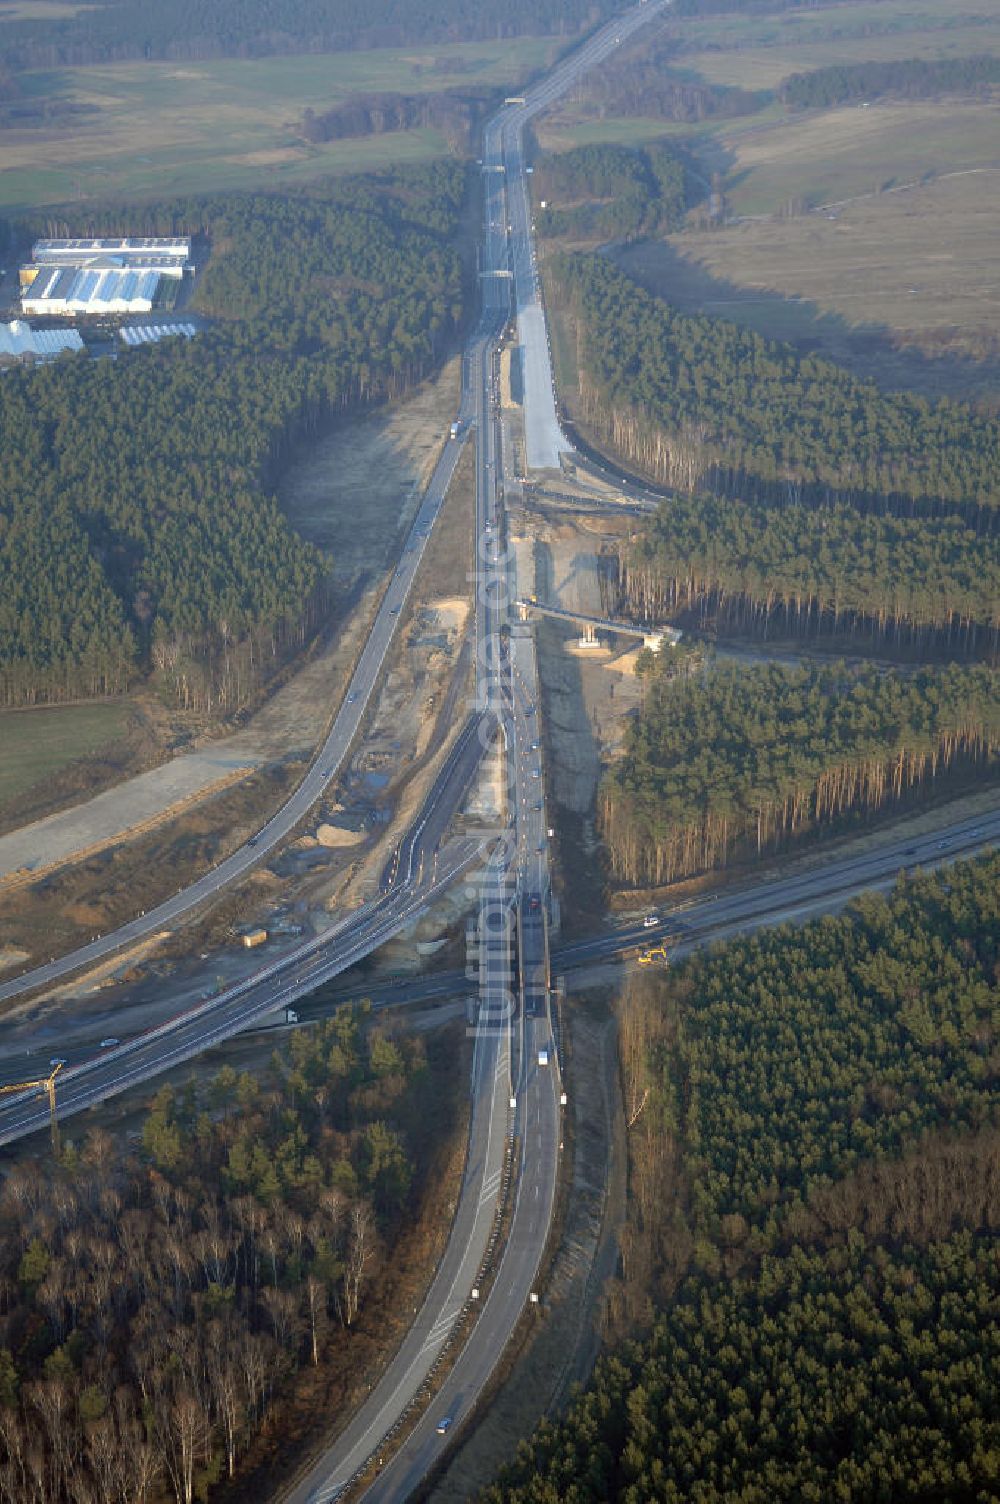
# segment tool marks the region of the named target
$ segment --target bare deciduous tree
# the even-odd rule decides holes
[[[368,1266],[374,1255],[374,1223],[370,1207],[364,1202],[357,1202],[351,1207],[350,1224],[342,1284],[343,1294],[342,1308],[344,1323],[349,1328],[356,1317],[360,1304],[362,1288]]]

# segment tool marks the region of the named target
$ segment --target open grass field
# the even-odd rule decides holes
[[[948,58],[1000,52],[1000,16],[995,0],[859,0],[855,3],[744,16],[727,15],[701,20],[685,19],[676,23],[674,30],[685,49],[677,64],[687,71],[710,82],[753,89],[771,89],[789,74],[838,63],[905,58]]]
[[[733,130],[734,121],[726,119],[707,119],[694,125],[651,117],[606,115],[602,118],[583,115],[570,107],[545,114],[534,127],[535,135],[541,150],[562,151],[585,145],[608,144],[627,146],[643,146],[659,140],[681,140],[698,148],[698,144]],[[776,101],[752,116],[754,128],[759,128],[784,117],[782,107]]]
[[[767,335],[817,349],[890,387],[908,387],[928,394],[1000,402],[1000,169],[943,178],[924,186],[856,201],[831,219],[819,212],[786,220],[753,221],[705,232],[686,232],[665,243],[649,243],[624,249],[615,259],[646,285],[683,307],[733,319]]]
[[[91,4],[76,4],[69,0],[0,0],[0,26],[5,22],[32,20],[59,20],[78,14],[82,11],[97,8]]]
[[[727,223],[687,230],[666,240],[619,247],[610,254],[644,285],[688,310],[704,310],[829,356],[888,388],[912,388],[932,397],[948,395],[1000,408],[1000,110],[994,102],[976,100],[885,101],[789,117],[778,101],[742,118],[685,126],[650,118],[590,118],[585,87],[537,124],[539,145],[552,151],[598,142],[638,145],[661,137],[683,140],[706,180],[717,171],[724,186]],[[674,69],[693,78],[756,90],[771,88],[793,72],[853,61],[1000,55],[1000,0],[860,0],[761,14],[666,21],[664,29],[682,44]],[[554,321],[560,387],[571,397],[574,383],[569,335]]]
[[[597,144],[610,144],[628,146],[643,145],[653,141],[682,136],[686,138],[692,135],[691,127],[651,117],[632,116],[596,118],[581,118],[569,111],[555,112],[545,115],[534,129],[540,149],[547,151],[565,151],[576,147]],[[704,131],[710,129],[714,122],[705,122]]]
[[[444,153],[446,143],[438,130],[417,130],[313,146],[298,139],[295,127],[306,106],[322,112],[353,93],[388,90],[416,94],[464,85],[512,85],[553,59],[558,46],[551,39],[521,38],[500,42],[445,45],[423,54],[413,48],[350,53],[188,63],[124,63],[30,73],[18,80],[26,95],[93,106],[97,112],[74,119],[72,126],[5,130],[0,135],[0,211],[81,199],[131,196],[144,197],[301,181],[333,172],[363,170],[393,161],[424,160]]]
[[[749,46],[729,52],[716,51],[685,53],[677,60],[679,69],[694,78],[720,85],[756,90],[772,90],[791,74],[809,72],[821,67],[868,61],[889,61],[914,58],[935,60],[1000,54],[1000,25],[968,24],[945,28],[844,37],[828,41],[806,41],[763,47]]]
[[[774,215],[796,200],[806,207],[829,206],[950,171],[1000,167],[1000,116],[995,106],[979,102],[875,102],[869,107],[847,106],[766,125],[748,122],[718,133],[703,145],[703,159],[725,171],[727,208],[730,216]]]
[[[0,716],[0,807],[12,805],[33,786],[48,779],[71,763],[98,751],[120,735],[130,715],[129,707],[122,703],[94,703],[94,704],[19,711],[4,711]]]

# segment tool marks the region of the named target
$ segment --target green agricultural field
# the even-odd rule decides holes
[[[857,3],[748,16],[727,15],[712,19],[679,21],[676,31],[686,50],[678,62],[691,74],[715,83],[755,89],[772,88],[791,73],[839,63],[902,58],[948,58],[1000,52],[1000,15],[994,0],[861,0]]]
[[[764,126],[750,121],[718,134],[716,139],[729,158],[726,192],[730,216],[774,215],[796,201],[807,207],[839,203],[959,170],[1000,167],[1000,133],[993,107],[981,104],[920,102],[876,103],[870,107],[848,106]]]
[[[107,746],[122,734],[131,713],[124,703],[95,703],[86,705],[3,712],[0,716],[0,807],[10,806],[32,787],[55,775],[70,764]]]
[[[689,126],[650,117],[613,117],[581,119],[568,114],[564,116],[554,113],[544,118],[536,129],[536,136],[541,148],[547,151],[562,151],[581,146],[608,144],[628,146],[644,145],[667,137],[690,136],[692,132]],[[715,122],[706,122],[706,127],[719,128]]]
[[[357,92],[386,91],[417,93],[484,84],[511,85],[553,60],[559,45],[545,38],[520,38],[501,42],[443,45],[423,54],[416,48],[199,63],[125,63],[30,73],[19,79],[24,94],[96,107],[96,112],[63,126],[2,131],[0,140],[0,211],[74,199],[162,195],[224,188],[279,185],[337,172],[381,166],[388,162],[426,160],[446,150],[440,131],[418,130],[312,146],[299,139],[295,128],[306,106],[321,112]]]
[[[868,61],[888,61],[914,58],[938,60],[1000,54],[1000,19],[996,26],[958,26],[954,28],[851,37],[824,42],[802,43],[727,52],[710,51],[686,54],[680,59],[685,73],[715,84],[755,90],[774,89],[791,74],[812,71],[821,67]]]
[[[419,129],[317,146],[223,155],[208,148],[188,151],[181,160],[173,149],[147,152],[129,162],[119,156],[93,160],[78,169],[60,168],[33,170],[26,167],[0,172],[0,207],[11,210],[89,198],[157,198],[189,193],[260,188],[278,188],[335,173],[362,172],[393,164],[426,161],[444,154],[447,148],[440,131]]]
[[[59,20],[76,15],[85,10],[97,8],[93,5],[72,3],[70,0],[41,0],[3,0],[0,4],[0,23],[30,20]]]
[[[545,116],[535,128],[536,137],[541,148],[548,151],[562,151],[581,146],[600,145],[644,146],[663,139],[683,140],[694,143],[696,150],[698,142],[732,132],[733,120],[710,118],[695,124],[638,116],[582,116],[570,109],[563,112],[555,111]],[[775,102],[756,112],[752,118],[754,128],[781,120],[784,113],[780,105]]]
[[[1000,305],[990,291],[1000,278],[1000,169],[984,169],[943,175],[928,183],[861,198],[836,211],[742,221],[709,231],[686,231],[664,242],[648,242],[623,249],[615,259],[646,286],[685,308],[731,319],[767,336],[814,348],[889,387],[910,387],[932,397],[945,395],[995,404],[1000,378]]]

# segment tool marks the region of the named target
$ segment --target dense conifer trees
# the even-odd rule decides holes
[[[547,200],[548,207],[535,209],[536,230],[541,237],[610,237],[625,239],[679,227],[687,205],[685,170],[681,159],[668,145],[658,144],[639,150],[613,146],[586,146],[542,157],[536,166],[533,192],[537,204]]]
[[[826,108],[856,100],[868,100],[887,95],[908,99],[932,97],[941,93],[968,93],[982,91],[1000,83],[1000,58],[981,55],[975,57],[928,60],[921,59],[874,61],[828,67],[789,76],[781,85],[777,93],[784,103],[797,108]]]
[[[820,509],[796,505],[747,504],[725,497],[677,495],[662,505],[660,511],[621,552],[616,566],[605,573],[611,604],[642,618],[661,620],[667,615],[721,631],[811,639],[846,637],[885,652],[898,647],[963,654],[996,653],[1000,628],[1000,550],[961,518],[902,518],[864,513],[842,504]]]
[[[611,1351],[561,1421],[544,1424],[487,1497],[491,1504],[638,1504],[642,1501],[760,1501],[992,1498],[996,1491],[1000,1438],[995,1399],[1000,1360],[996,1233],[1000,1226],[1000,1099],[993,1062],[1000,956],[1000,858],[993,856],[903,884],[890,898],[863,897],[846,916],[763,933],[696,956],[663,977],[638,979],[622,1002],[619,1018],[626,1106],[630,1119],[630,1211],[611,1311],[643,1324],[642,1336]]]
[[[98,4],[53,22],[40,14],[5,24],[0,42],[0,60],[18,68],[140,59],[201,58],[221,56],[251,57],[271,54],[482,39],[527,33],[569,36],[618,8],[618,0],[501,0],[487,9],[477,0],[173,0],[169,6],[153,0],[123,0],[113,4]]]
[[[672,676],[669,657],[652,668],[642,713],[629,727],[624,756],[612,765],[600,792],[600,819],[613,875],[631,884],[661,884],[726,862],[733,853],[776,850],[803,832],[855,813],[875,813],[902,799],[913,787],[930,785],[963,768],[992,769],[1000,751],[1000,675],[996,670],[947,668],[899,675],[837,665],[791,669],[775,665],[745,668],[717,667],[705,677]]]
[[[886,393],[835,365],[717,318],[680,314],[666,302],[642,290],[600,256],[561,256],[554,265],[554,291],[576,312],[580,334],[580,383],[585,418],[622,456],[670,487],[753,500],[825,502],[845,501],[867,510],[903,515],[960,512],[976,525],[991,527],[1000,501],[1000,422],[947,400],[934,404],[912,394]]]
[[[209,235],[214,252],[195,300],[215,322],[204,334],[96,361],[80,355],[37,370],[7,373],[0,385],[0,695],[6,704],[122,690],[131,675],[152,668],[183,704],[230,711],[244,701],[269,667],[313,630],[323,598],[321,557],[290,530],[268,487],[291,446],[351,403],[398,394],[433,368],[462,315],[463,287],[453,236],[464,180],[463,168],[453,163],[381,180],[358,180],[294,198],[236,196],[147,208],[136,233],[184,229]],[[102,217],[47,226],[101,233]]]

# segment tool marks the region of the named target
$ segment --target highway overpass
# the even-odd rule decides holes
[[[673,627],[652,625],[641,626],[621,619],[596,617],[557,606],[539,603],[534,597],[517,600],[517,606],[522,619],[526,621],[533,616],[541,616],[579,626],[583,632],[582,641],[588,644],[597,643],[597,633],[620,635],[642,640],[645,646],[658,652],[664,645],[675,646],[681,639],[682,633]]]

